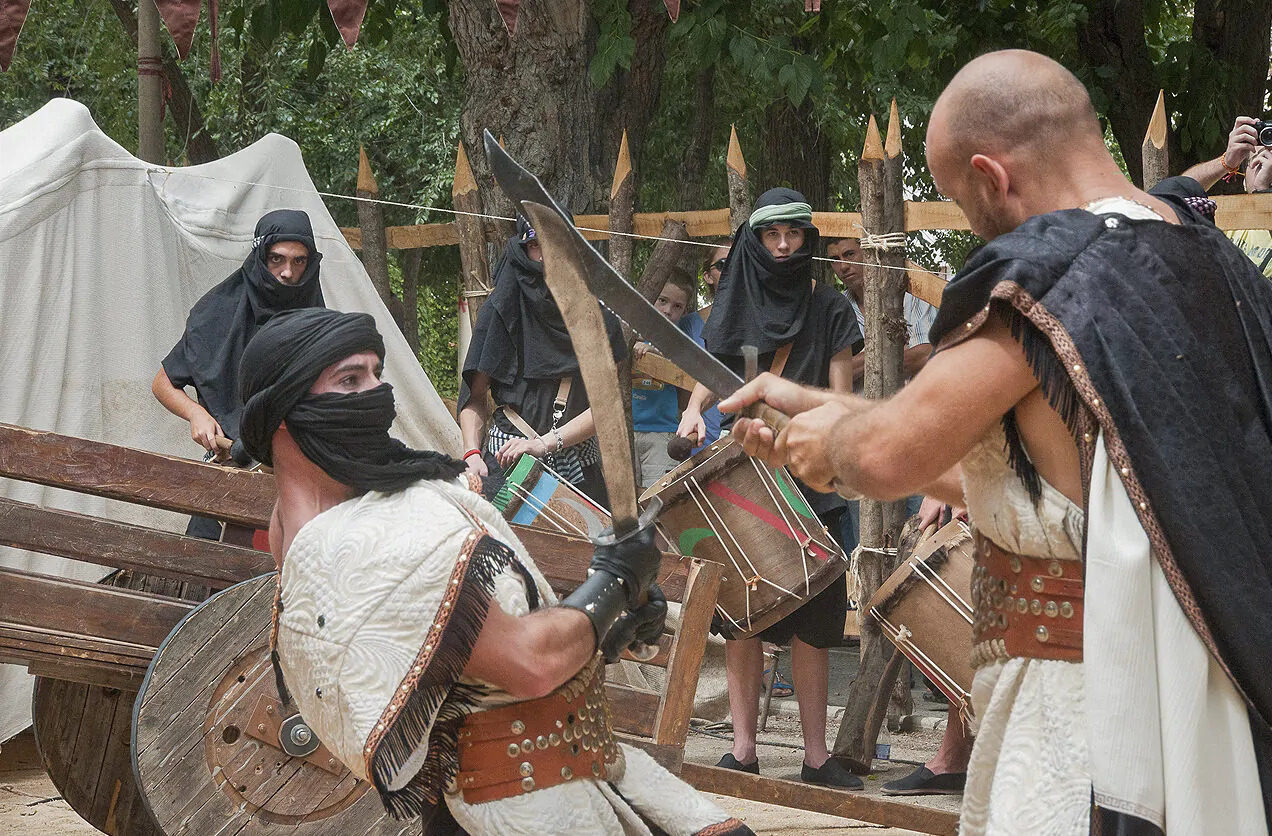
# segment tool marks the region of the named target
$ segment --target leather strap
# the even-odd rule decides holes
[[[553,429],[557,428],[558,421],[563,417],[572,387],[572,377],[562,377],[559,383],[558,389],[553,401]],[[531,426],[512,406],[504,404],[496,408],[501,410],[512,424],[528,439],[536,439],[541,436]]]
[[[978,667],[993,659],[1019,657],[1076,662],[1082,661],[1083,615],[1083,565],[1081,561],[1048,559],[1015,554],[1001,548],[979,532],[974,532],[976,564],[972,580],[974,650],[972,663]]]
[[[781,376],[787,362],[794,343],[789,343],[779,347],[776,352],[770,369],[771,373],[777,376]]]

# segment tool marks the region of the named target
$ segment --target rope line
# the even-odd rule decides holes
[[[321,197],[465,217],[506,222],[515,222],[516,218],[504,216],[374,198],[334,193],[266,183],[228,179],[199,174],[183,169],[149,168],[150,172],[167,176],[177,175],[233,185],[267,188],[305,194],[316,194]],[[722,245],[708,242],[667,238],[660,236],[576,226],[582,232],[590,232],[657,242],[677,243],[714,249]],[[878,249],[905,248],[906,233],[888,233],[876,236],[865,232],[860,224],[854,224],[864,232],[860,240],[861,249]],[[913,268],[884,265],[874,261],[852,261],[812,255],[811,260],[832,264],[837,262],[861,266],[872,266],[907,272],[913,269],[945,279],[939,272],[920,267]],[[889,246],[877,246],[872,242],[888,238]],[[900,246],[896,247],[895,241],[900,238]]]

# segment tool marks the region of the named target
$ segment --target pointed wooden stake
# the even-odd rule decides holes
[[[731,126],[731,133],[726,160],[730,205],[730,230],[734,231],[749,218],[752,202],[747,177],[746,165],[738,138],[735,126]]]
[[[866,349],[863,387],[866,398],[887,398],[902,386],[906,331],[895,326],[904,320],[904,295],[908,284],[904,247],[882,246],[879,237],[905,232],[905,212],[901,126],[895,102],[891,107],[886,146],[881,139],[876,119],[870,117],[859,168],[862,220],[866,233],[862,241],[865,266],[864,312]],[[834,746],[833,753],[855,771],[869,771],[874,748],[899,666],[896,649],[884,638],[876,620],[859,618],[861,637],[861,659],[857,677],[850,686],[843,715]],[[885,551],[897,546],[904,513],[904,502],[882,502],[866,499],[861,502],[858,600],[866,603],[895,568],[896,560]]]
[[[884,160],[884,149],[875,117],[870,115],[861,160]]]
[[[475,325],[478,312],[485,299],[490,287],[490,267],[487,259],[482,219],[478,216],[484,211],[477,183],[462,141],[458,147],[452,191],[453,208],[459,212],[472,214],[457,214],[454,222],[459,240],[462,273],[460,307],[461,313],[466,309],[471,324]]]
[[[360,157],[357,184],[357,189],[360,194],[364,193],[368,196],[378,196],[379,192],[378,187],[370,166],[364,146],[360,146]]]
[[[896,99],[894,98],[891,103],[888,127],[884,149],[888,159],[897,157],[902,152],[901,126]]]
[[[634,180],[626,129],[622,135],[610,196],[608,227],[612,234],[609,240],[609,260],[619,273],[630,280],[632,271],[633,242]]]
[[[379,198],[378,187],[370,167],[364,147],[360,146],[359,170],[356,191],[357,197],[369,199],[357,201],[361,240],[360,257],[379,296],[392,313],[400,329],[402,324],[402,305],[392,294],[387,263],[387,242],[383,206],[373,201]]]
[[[1143,178],[1143,186],[1146,190],[1169,176],[1169,160],[1168,139],[1169,121],[1167,116],[1163,89],[1159,94],[1141,149],[1141,155]]]

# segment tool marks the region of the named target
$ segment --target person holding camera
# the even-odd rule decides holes
[[[1237,116],[1225,152],[1218,158],[1200,163],[1185,171],[1184,175],[1195,180],[1208,191],[1222,178],[1242,177],[1245,192],[1252,194],[1272,192],[1272,120],[1258,120],[1248,116]],[[1272,232],[1267,229],[1229,230],[1228,237],[1257,264],[1264,276],[1272,280]],[[1240,169],[1245,164],[1244,175]]]

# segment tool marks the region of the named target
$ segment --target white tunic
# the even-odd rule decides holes
[[[283,608],[279,621],[278,648],[287,683],[303,715],[331,751],[363,780],[373,772],[372,752],[402,705],[400,693],[418,689],[428,697],[422,721],[428,732],[398,759],[387,788],[400,791],[439,756],[429,748],[454,747],[434,734],[444,718],[515,701],[493,685],[458,675],[435,686],[435,697],[425,691],[430,671],[439,663],[433,643],[452,612],[462,607],[455,591],[466,583],[464,562],[473,556],[473,539],[486,533],[509,546],[534,580],[540,601],[551,605],[556,599],[548,584],[498,512],[474,493],[449,482],[425,481],[395,493],[367,493],[319,514],[298,532],[286,556],[281,577]],[[620,744],[621,758],[611,771],[611,781],[577,780],[502,800],[470,805],[450,785],[444,797],[458,823],[471,834],[650,834],[641,816],[671,834],[693,834],[732,821],[726,813],[658,765],[645,752]],[[509,564],[494,575],[490,598],[510,615],[523,616],[531,609],[522,574]]]

